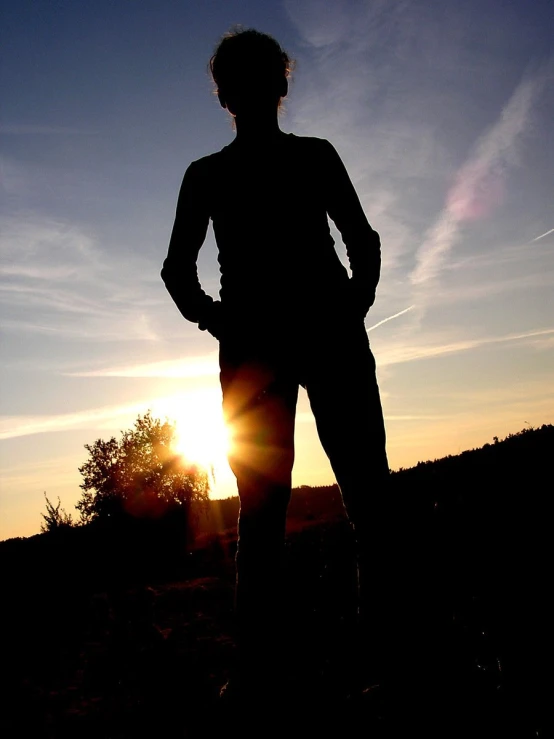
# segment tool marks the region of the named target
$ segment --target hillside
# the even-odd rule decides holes
[[[3,606],[0,625],[4,668],[10,679],[0,726],[3,736],[86,737],[168,736],[215,736],[218,713],[217,691],[229,673],[235,653],[232,631],[236,499],[212,502],[210,510],[201,517],[195,540],[142,521],[122,533],[94,526],[0,543]],[[547,594],[550,577],[549,517],[554,441],[554,425],[543,425],[461,454],[420,464],[392,475],[390,499],[395,511],[394,553],[405,562],[408,608],[405,621],[413,630],[441,631],[459,704],[441,713],[445,737],[453,737],[461,724],[471,737],[541,736],[546,707],[545,650],[551,622]],[[289,515],[283,601],[287,617],[291,692],[326,725],[332,711],[346,719],[366,722],[375,737],[385,736],[386,724],[374,707],[363,704],[345,710],[343,701],[353,620],[354,547],[336,487],[295,489]]]
[[[509,507],[521,497],[540,495],[552,473],[551,469],[554,451],[554,425],[548,424],[536,429],[525,429],[500,440],[496,436],[492,444],[453,455],[420,463],[412,467],[392,472],[392,489],[408,507],[412,505],[421,510],[431,507],[452,511],[476,506],[483,512],[500,503]],[[294,489],[288,512],[289,523],[293,527],[302,522],[317,521],[343,516],[343,509],[340,493],[336,485],[320,487],[303,486]],[[216,520],[223,529],[235,528],[240,503],[237,497],[211,502],[211,512],[202,519],[200,531],[216,530]]]

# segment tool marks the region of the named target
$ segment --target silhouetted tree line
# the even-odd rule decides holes
[[[198,467],[190,464],[174,450],[176,429],[174,424],[154,418],[150,411],[143,415],[139,414],[132,428],[122,432],[120,440],[112,437],[108,440],[98,439],[92,444],[85,445],[88,455],[87,461],[78,469],[84,479],[81,485],[82,495],[76,507],[80,515],[79,521],[73,521],[72,516],[61,507],[60,499],[56,506],[46,497],[46,513],[42,513],[43,521],[41,528],[43,533],[56,532],[67,527],[108,520],[119,521],[128,516],[157,519],[165,517],[175,511],[185,511],[189,514],[192,503],[201,504],[208,500],[209,484],[207,472]]]
[[[59,498],[56,505],[45,494],[46,511],[42,513],[41,535],[23,541],[36,548],[33,565],[39,571],[45,556],[66,557],[65,570],[81,580],[109,581],[142,579],[160,571],[173,572],[185,564],[195,522],[204,514],[209,497],[209,477],[206,471],[190,463],[174,450],[176,428],[174,424],[156,419],[148,412],[138,416],[132,428],[122,431],[119,438],[98,439],[92,444],[84,445],[89,457],[79,469],[82,476],[81,497],[76,506],[80,518],[76,520],[62,507]]]
[[[0,542],[0,553],[16,549],[24,561],[34,548],[45,553],[59,547],[73,560],[70,550],[79,550],[80,573],[107,572],[126,568],[140,578],[155,570],[173,570],[192,562],[193,539],[200,546],[226,532],[227,539],[234,537],[239,504],[237,497],[209,501],[209,481],[206,472],[189,465],[171,449],[175,428],[167,422],[161,422],[147,413],[118,439],[100,440],[85,446],[90,456],[80,470],[83,476],[82,496],[77,505],[81,517],[77,525],[60,505],[55,505],[47,498],[42,529],[49,534]],[[536,429],[530,428],[478,448],[404,469],[391,474],[391,493],[396,513],[421,531],[420,547],[440,534],[454,571],[463,572],[464,577],[481,581],[494,578],[495,563],[516,560],[522,543],[531,538],[533,552],[541,544],[546,518],[539,516],[547,494],[545,482],[551,474],[550,461],[554,447],[554,425],[545,425]],[[289,510],[289,525],[299,527],[344,516],[337,485],[320,487],[302,486],[294,490]],[[425,530],[434,534],[425,540]]]
[[[189,510],[192,502],[205,502],[208,498],[209,485],[207,472],[189,463],[173,449],[176,427],[167,421],[163,422],[154,418],[149,411],[143,416],[139,415],[132,429],[122,432],[120,440],[113,437],[107,441],[98,438],[92,445],[84,445],[90,457],[79,469],[83,478],[81,499],[76,506],[80,513],[82,523],[128,515],[141,518],[160,518],[172,511]]]

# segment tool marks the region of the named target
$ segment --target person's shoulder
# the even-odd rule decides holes
[[[293,145],[306,148],[307,149],[328,149],[331,145],[327,139],[313,136],[299,136],[293,133],[288,134]]]
[[[303,152],[307,156],[311,156],[321,161],[329,160],[336,156],[336,150],[329,140],[324,138],[312,136],[298,136],[295,134],[290,134],[292,145],[298,148],[299,152]]]
[[[192,161],[187,168],[187,172],[194,176],[203,176],[213,172],[214,169],[221,165],[227,153],[229,146],[227,145],[220,150],[200,157]]]

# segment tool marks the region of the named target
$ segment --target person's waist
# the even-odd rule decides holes
[[[312,274],[306,276],[298,274],[293,269],[288,273],[280,275],[253,275],[227,276],[221,280],[220,298],[223,304],[231,310],[235,309],[240,310],[256,304],[268,309],[285,305],[307,306],[315,302],[325,303],[335,295],[340,295],[347,287],[349,279],[346,271],[341,265],[341,271],[333,272],[314,270]]]

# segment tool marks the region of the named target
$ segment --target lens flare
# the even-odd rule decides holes
[[[224,421],[221,403],[221,393],[218,389],[206,388],[157,400],[153,405],[153,410],[156,415],[166,418],[176,426],[176,432],[174,442],[174,450],[188,462],[203,468],[209,473],[211,484],[211,497],[225,497],[236,494],[236,486],[227,460],[231,445],[230,434]]]

